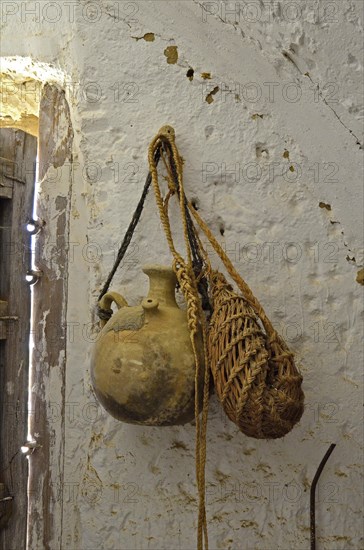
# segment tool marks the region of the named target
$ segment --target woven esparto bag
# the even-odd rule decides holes
[[[301,386],[303,380],[294,363],[293,354],[282,339],[272,327],[260,320],[253,308],[243,296],[235,293],[222,274],[214,271],[210,279],[214,312],[211,318],[209,330],[209,344],[210,364],[214,379],[217,394],[228,417],[235,422],[243,433],[254,438],[265,439],[280,438],[289,432],[302,416],[303,410],[304,396]]]
[[[235,269],[232,263],[196,210],[189,204],[190,210],[199,225],[222,260],[229,274],[238,286],[241,294],[235,292],[222,273],[213,269],[207,273],[213,310],[209,326],[209,360],[217,394],[228,417],[235,422],[244,434],[259,439],[269,439],[280,438],[287,434],[300,419],[304,409],[304,394],[302,388],[302,377],[294,361],[294,356],[284,341],[275,330],[261,305],[248,286]]]

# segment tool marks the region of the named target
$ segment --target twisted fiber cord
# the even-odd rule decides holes
[[[228,272],[243,294],[246,300],[256,312],[258,316],[262,321],[266,330],[270,337],[272,343],[277,340],[278,335],[272,325],[259,301],[254,295],[247,283],[242,279],[235,269],[231,261],[214,236],[206,224],[199,215],[190,202],[187,204],[198,224],[209,240],[214,249],[222,260]]]
[[[208,281],[206,277],[206,271],[209,269],[206,261],[207,256],[201,245],[188,208],[187,207],[187,199],[184,195],[184,202],[180,203],[184,218],[186,222],[190,249],[192,254],[192,264],[197,283],[197,287],[201,297],[202,309],[208,312],[209,317],[212,313],[212,308],[209,297],[208,290]],[[181,190],[179,173],[182,174],[183,159],[180,157],[176,146],[172,147],[170,141],[163,143],[169,158],[169,167],[163,157],[163,160],[169,175],[169,185],[170,189],[167,196],[166,200],[169,199],[170,194],[174,192],[180,197]]]
[[[211,266],[207,255],[198,236],[197,232],[193,232],[192,237],[189,233],[190,228],[194,229],[191,218],[187,209],[187,201],[184,193],[182,175],[182,160],[180,156],[173,140],[170,144],[170,159],[171,167],[169,167],[163,157],[170,179],[170,186],[178,195],[180,199],[180,204],[184,226],[185,241],[187,246],[187,238],[191,248],[193,257],[199,274],[196,279],[196,290],[200,290],[202,303],[198,303],[200,309],[199,313],[200,319],[204,319],[202,310],[205,304],[207,310],[211,311],[207,293],[207,283],[206,276],[211,272]],[[208,409],[210,375],[210,370],[207,366],[209,363],[207,345],[207,330],[205,326],[204,337],[205,375],[203,393],[202,420],[202,424],[200,432],[200,458],[196,464],[196,474],[200,479],[200,485],[201,489],[199,492],[200,502],[199,506],[200,512],[200,520],[203,524],[206,547],[208,546],[207,537],[207,528],[205,504],[205,479],[206,445],[207,415]],[[177,179],[177,189],[173,183],[173,179]],[[198,408],[195,408],[195,414],[198,418]],[[201,286],[197,288],[198,281],[201,281]],[[169,199],[170,194],[170,190],[166,198]]]
[[[212,313],[212,307],[210,301],[208,289],[208,281],[206,277],[206,273],[207,265],[202,252],[197,233],[192,220],[191,215],[187,207],[187,199],[185,195],[184,200],[184,215],[186,219],[189,243],[193,259],[192,264],[197,283],[197,288],[201,297],[202,309],[207,312],[209,317]],[[170,188],[180,196],[180,189],[178,171],[182,173],[183,159],[179,155],[176,147],[172,148],[170,142],[164,142],[164,149],[168,155],[169,167],[164,160],[169,176],[169,182]],[[178,163],[179,169],[177,168]]]
[[[206,434],[209,379],[209,370],[207,366],[207,331],[205,326],[204,335],[205,377],[204,381],[203,404],[203,413],[202,426],[199,425],[196,429],[198,441],[198,452],[196,456],[196,477],[198,478],[199,492],[199,516],[198,539],[198,546],[202,548],[202,530],[203,528],[206,548],[208,547],[207,526],[205,504],[205,480],[204,467],[206,459]],[[188,254],[188,262],[193,275],[193,267],[192,256],[190,252],[191,243],[189,239],[188,226],[186,203],[183,186],[182,161],[174,142],[174,131],[173,133],[173,139],[170,139],[169,143],[172,153],[172,159],[177,177],[177,182],[180,201],[185,241]],[[196,379],[197,383],[196,388],[195,411],[195,415],[198,420],[199,415],[198,404],[198,386],[200,367],[196,361]],[[194,295],[198,297],[197,283],[193,276],[191,282],[194,287]],[[199,318],[203,320],[203,315],[199,299],[197,303]],[[195,356],[198,362],[197,354],[195,349]],[[197,327],[195,327],[195,333],[197,333]],[[195,235],[192,236],[196,239]]]
[[[199,507],[197,541],[198,550],[202,550],[204,541],[206,550],[208,549],[208,541],[205,502],[205,474],[207,417],[209,392],[209,376],[207,342],[207,328],[198,294],[196,279],[193,270],[191,252],[189,245],[185,198],[183,187],[182,168],[182,162],[174,142],[174,130],[170,127],[162,127],[149,146],[148,157],[153,186],[163,228],[165,232],[169,247],[174,258],[173,267],[178,281],[187,302],[187,314],[188,324],[196,368],[195,379],[195,409],[196,431],[196,476],[199,495]],[[164,203],[159,187],[157,167],[155,161],[155,151],[160,142],[167,142],[171,148],[176,168],[180,193],[179,194],[184,234],[187,251],[188,263],[186,264],[180,254],[176,251],[173,241],[167,210],[168,203],[171,193],[167,194],[167,199]],[[202,417],[202,422],[200,425],[199,414],[199,378],[201,367],[196,347],[196,339],[199,323],[201,324],[202,329],[205,364]]]
[[[144,205],[146,197],[148,193],[151,182],[151,174],[148,173],[144,186],[141,197],[137,206],[118,252],[117,257],[99,296],[98,303],[107,292],[117,269],[125,255],[134,233],[136,227],[140,219]],[[97,306],[97,313],[101,320],[107,321],[112,315],[112,309],[105,310],[100,307],[100,303]],[[160,148],[156,148],[154,155],[154,160],[156,165],[158,164],[161,154]]]
[[[202,321],[204,354],[205,362],[202,414],[202,425],[199,431],[197,424],[199,415],[196,398],[195,405],[196,431],[200,441],[196,446],[196,450],[199,446],[199,455],[196,451],[196,476],[199,481],[199,524],[203,525],[206,549],[208,548],[208,539],[206,515],[205,502],[205,474],[206,452],[206,439],[209,396],[210,370],[209,366],[210,360],[207,342],[208,341],[207,328],[203,311],[205,305],[207,311],[211,312],[211,306],[208,299],[207,292],[207,281],[212,271],[211,265],[206,251],[196,231],[193,236],[194,242],[190,242],[190,246],[194,245],[198,250],[199,254],[198,259],[198,265],[201,269],[196,281],[196,292],[197,290],[197,283],[201,280],[202,286],[198,288],[202,297],[202,303],[198,301],[199,313],[199,317]],[[189,213],[187,209],[188,204],[184,193],[182,175],[182,161],[174,141],[174,132],[173,138],[170,142],[172,153],[172,160],[175,164],[175,170],[177,173],[179,189],[173,189],[179,193],[180,204],[184,222],[186,247],[188,248],[188,221],[187,216]],[[198,548],[202,545],[200,528],[199,530],[198,541]],[[165,163],[173,185],[172,171]],[[171,186],[166,199],[170,200]],[[196,380],[198,380],[198,373],[196,370]],[[192,219],[189,217],[190,224],[192,225]],[[197,382],[196,384],[196,396],[197,398]]]
[[[196,378],[195,383],[197,386],[199,371],[199,363],[196,351],[194,338],[197,331],[197,312],[196,295],[192,290],[190,283],[191,274],[188,273],[188,269],[180,255],[176,252],[171,234],[169,223],[165,207],[163,203],[157,179],[158,175],[153,166],[151,166],[151,172],[153,176],[153,181],[157,202],[161,217],[162,224],[165,230],[168,242],[174,258],[174,268],[181,288],[187,300],[188,323],[190,331],[192,345],[195,358],[196,368]],[[196,448],[196,456],[199,460],[200,454],[200,430],[198,414],[198,401],[196,398],[195,403],[195,409],[197,433]],[[200,498],[199,515],[199,522],[198,539],[201,545],[202,537],[203,509]],[[199,469],[197,466],[196,474],[199,490],[201,485],[201,478]],[[150,151],[153,151],[154,142],[152,143]],[[198,399],[198,393],[196,390],[196,396]],[[149,155],[149,160],[153,157]]]

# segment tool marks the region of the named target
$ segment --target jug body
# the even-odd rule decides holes
[[[109,298],[116,302],[119,309],[104,326],[94,347],[91,368],[91,379],[96,394],[103,407],[113,416],[119,420],[130,423],[149,425],[166,425],[183,424],[194,419],[195,399],[195,361],[187,321],[187,314],[177,306],[175,299],[175,274],[171,268],[149,264],[142,269],[150,278],[150,288],[148,296],[138,306],[129,307],[121,296],[111,292]],[[200,363],[199,398],[200,408],[202,403],[202,387],[204,372],[202,338],[200,333],[197,340],[197,349]]]

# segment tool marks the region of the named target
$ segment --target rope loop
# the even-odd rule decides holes
[[[149,165],[155,197],[161,221],[173,259],[172,266],[176,275],[177,281],[187,303],[187,320],[196,367],[195,378],[195,410],[196,432],[196,475],[199,497],[199,505],[197,539],[197,550],[208,549],[208,540],[205,501],[206,434],[208,409],[210,370],[208,364],[207,338],[207,326],[202,307],[204,305],[206,309],[211,310],[208,294],[207,282],[204,278],[203,271],[207,256],[202,253],[198,236],[189,213],[187,200],[184,193],[183,184],[183,163],[174,141],[176,132],[169,126],[163,126],[150,144],[148,154]],[[168,212],[169,199],[174,193],[178,197],[182,221],[185,245],[187,253],[186,262],[176,250],[171,230]],[[156,147],[162,143],[162,158],[168,174],[168,193],[164,201],[160,189],[157,170],[154,160]],[[199,396],[201,392],[200,381],[202,367],[204,371],[202,392],[203,396],[202,417],[200,422],[199,413]],[[198,350],[200,346],[199,339],[200,333],[202,338],[204,363],[202,364]]]

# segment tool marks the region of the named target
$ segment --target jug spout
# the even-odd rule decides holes
[[[177,306],[175,298],[175,289],[177,281],[176,276],[172,268],[168,266],[162,266],[154,264],[148,264],[143,266],[142,270],[149,278],[149,292],[145,302],[151,300],[156,301],[161,305],[169,307],[175,307]]]

